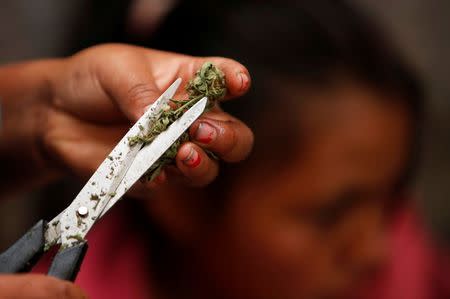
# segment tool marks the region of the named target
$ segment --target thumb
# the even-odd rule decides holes
[[[87,299],[87,296],[82,292],[80,288],[69,282],[60,280],[49,276],[33,274],[23,274],[19,275],[0,275],[0,299],[11,299],[15,298],[30,299]]]
[[[98,69],[98,76],[101,86],[105,91],[115,102],[115,103],[128,119],[133,122],[140,118],[145,111],[146,107],[149,105],[161,95],[161,91],[155,83],[155,78],[149,69],[147,64],[143,63],[144,59],[136,56],[140,56],[139,53],[132,53],[128,59],[121,57],[123,59],[116,59],[114,63],[104,65]]]

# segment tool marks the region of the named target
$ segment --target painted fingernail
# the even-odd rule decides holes
[[[215,128],[209,124],[203,122],[199,124],[194,136],[195,140],[196,140],[202,143],[207,144],[211,143],[216,137],[217,136],[217,132]]]
[[[238,75],[239,76],[241,81],[241,85],[240,90],[246,90],[248,86],[249,82],[249,78],[247,74],[242,72],[239,72]]]
[[[191,168],[195,168],[196,167],[200,164],[201,160],[201,158],[197,151],[195,150],[191,147],[190,151],[188,155],[183,161],[183,163],[187,166]]]

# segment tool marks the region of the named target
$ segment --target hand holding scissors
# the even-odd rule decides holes
[[[86,235],[93,226],[134,184],[192,124],[203,112],[206,106],[207,98],[203,98],[187,111],[166,130],[160,134],[149,144],[144,146],[140,144],[130,145],[129,139],[149,127],[159,116],[162,110],[173,96],[181,83],[181,79],[177,79],[129,130],[95,172],[70,205],[60,214],[48,223],[44,219],[40,221],[21,238],[0,256],[0,273],[13,273],[26,271],[33,266],[43,252],[58,244],[60,248],[51,265],[48,274],[64,280],[74,280],[84,257],[87,247]]]

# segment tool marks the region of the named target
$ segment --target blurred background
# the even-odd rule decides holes
[[[233,7],[235,1],[222,1],[127,0],[42,0],[38,1],[16,0],[2,0],[0,4],[0,64],[38,58],[66,56],[86,47],[103,42],[124,42],[196,55],[221,55],[219,51],[208,48],[208,38],[221,38],[215,33],[220,27],[220,18],[225,6],[229,9]],[[427,107],[427,124],[421,168],[415,186],[418,202],[430,228],[440,240],[450,241],[450,210],[448,174],[450,167],[450,97],[450,63],[448,59],[450,44],[448,33],[450,26],[450,2],[445,0],[403,0],[391,1],[351,0],[352,5],[370,14],[396,43],[419,71],[420,75],[425,81],[428,98]],[[72,178],[68,178],[28,195],[13,195],[0,201],[0,248],[4,248],[33,223],[42,217],[51,218],[74,198],[81,185]],[[179,26],[172,26],[175,20],[189,30],[179,33]],[[200,25],[207,23],[208,27]]]
[[[450,201],[448,196],[450,189],[448,174],[450,167],[450,158],[448,154],[450,149],[450,87],[448,79],[450,75],[450,63],[447,57],[450,50],[450,40],[446,32],[450,25],[450,2],[442,0],[425,1],[421,0],[378,1],[362,0],[354,0],[353,2],[373,14],[387,33],[391,35],[418,70],[425,83],[427,95],[427,127],[425,131],[424,142],[425,146],[422,158],[422,164],[416,185],[419,203],[431,228],[443,239],[450,241]]]

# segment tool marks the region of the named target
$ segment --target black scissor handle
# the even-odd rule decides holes
[[[63,280],[74,281],[78,273],[88,247],[87,241],[85,241],[71,247],[60,250],[55,256],[49,269],[48,275],[56,277]]]
[[[37,262],[44,252],[45,242],[45,232],[47,228],[47,221],[41,220],[35,225],[10,247],[0,255],[0,273],[17,273],[29,271]],[[88,247],[85,241],[65,249],[61,249],[55,256],[47,274],[61,279],[71,281],[75,280]]]
[[[38,222],[32,228],[10,247],[0,255],[0,273],[16,273],[29,271],[36,263],[42,255],[44,250],[45,240],[44,236],[47,224],[43,219]]]

